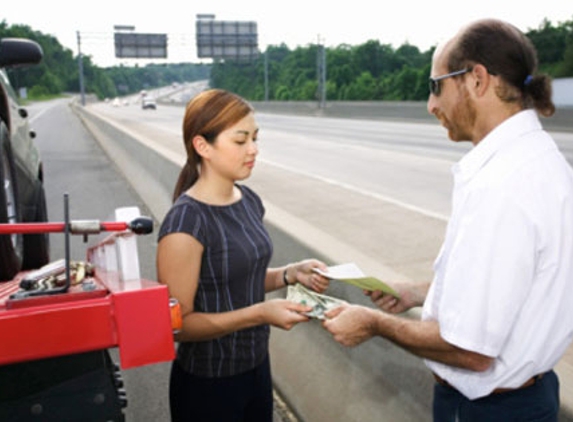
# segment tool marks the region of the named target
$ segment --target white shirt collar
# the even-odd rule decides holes
[[[535,110],[528,109],[521,111],[507,119],[497,126],[458,162],[454,166],[452,170],[455,176],[462,181],[466,181],[470,179],[500,150],[508,146],[521,136],[526,133],[536,130],[541,130],[542,126]]]

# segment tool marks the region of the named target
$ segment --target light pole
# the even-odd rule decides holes
[[[80,32],[78,31],[77,31],[78,53],[79,78],[80,91],[81,99],[81,105],[85,107],[85,96],[84,83],[83,66],[83,62],[81,50]]]
[[[269,99],[269,88],[268,83],[269,85],[268,64],[268,45],[267,47],[264,54],[264,100],[266,103]]]
[[[318,99],[319,103],[318,105],[319,109],[324,109],[326,102],[326,50],[324,44],[322,44],[319,35],[317,46],[317,66],[318,88]]]

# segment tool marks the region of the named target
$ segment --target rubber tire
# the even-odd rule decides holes
[[[12,191],[11,195],[14,200],[15,218],[17,222],[21,221],[20,214],[19,205],[16,200],[18,196],[15,173],[15,167],[11,151],[11,147],[7,128],[4,122],[0,121],[0,223],[9,223],[7,196],[5,190],[5,181],[8,180]],[[0,281],[11,280],[21,269],[23,253],[23,235],[0,235]]]
[[[49,262],[50,258],[49,247],[49,233],[41,233],[39,234],[34,234],[24,235],[24,257],[22,265],[22,270],[35,269],[41,267]],[[37,190],[35,204],[36,212],[33,222],[39,223],[48,222],[48,217],[47,208],[44,188],[42,184],[40,184]]]

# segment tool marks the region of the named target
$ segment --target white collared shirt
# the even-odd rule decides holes
[[[533,376],[552,369],[562,356],[573,337],[573,171],[550,136],[543,130],[535,111],[527,110],[513,116],[499,125],[453,167],[454,181],[451,216],[441,250],[434,264],[435,276],[423,309],[422,320],[437,320],[444,340],[459,347],[495,358],[493,365],[485,372],[469,371],[426,360],[426,365],[470,399],[486,396],[496,388],[516,388]]]

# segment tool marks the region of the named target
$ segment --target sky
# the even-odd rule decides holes
[[[213,0],[205,2],[173,0],[146,1],[116,0],[77,1],[71,3],[67,0],[29,0],[25,2],[11,0],[5,1],[0,9],[0,18],[9,25],[26,24],[36,31],[55,36],[63,46],[72,50],[75,56],[78,52],[78,38],[82,54],[91,56],[97,66],[134,65],[137,59],[115,59],[113,36],[115,25],[135,26],[135,33],[165,33],[168,38],[168,58],[155,60],[156,63],[177,62],[210,62],[197,57],[195,27],[197,14],[214,14],[217,21],[253,21],[257,23],[259,50],[264,51],[267,45],[285,44],[292,49],[319,42],[328,47],[335,47],[341,44],[359,45],[371,40],[377,40],[382,44],[389,44],[396,48],[406,43],[416,46],[423,52],[454,34],[462,26],[476,19],[495,18],[506,20],[525,32],[538,28],[545,18],[555,25],[573,19],[573,0],[546,0],[536,3],[514,0],[483,0],[476,2],[446,0],[375,2],[371,0],[354,0],[334,3],[317,0],[288,0],[279,2],[271,0]]]

